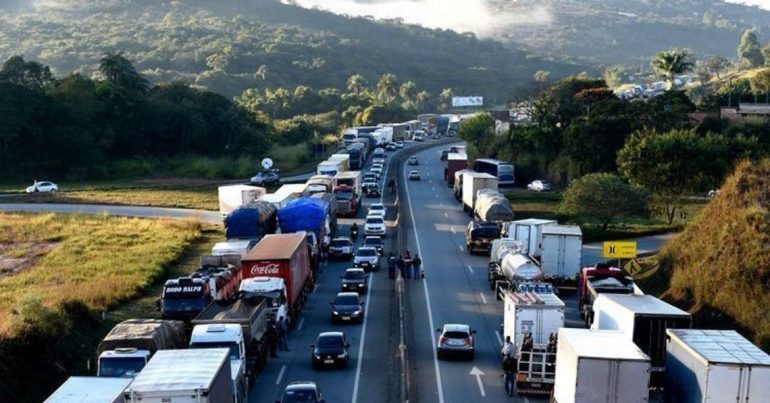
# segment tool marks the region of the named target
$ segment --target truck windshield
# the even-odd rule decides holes
[[[146,362],[144,357],[111,357],[100,359],[99,366],[99,377],[135,377],[145,366]]]
[[[190,349],[197,349],[220,348],[228,348],[230,352],[230,360],[236,360],[240,359],[240,354],[239,345],[234,342],[194,342],[189,345]]]
[[[352,200],[353,196],[353,192],[351,191],[336,191],[334,192],[338,199],[345,200]]]
[[[177,299],[165,297],[163,300],[163,312],[199,312],[206,308],[207,304],[206,300],[203,298],[197,298]]]
[[[509,175],[513,174],[513,167],[512,165],[508,165],[500,164],[498,167],[498,175]]]
[[[471,230],[471,239],[482,238],[496,238],[500,236],[499,230],[495,227],[478,227]]]

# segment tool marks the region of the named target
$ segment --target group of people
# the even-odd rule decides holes
[[[289,351],[288,344],[288,319],[280,316],[277,321],[268,325],[267,334],[266,333],[271,358],[277,357],[277,350],[284,351]]]
[[[424,274],[422,270],[422,261],[417,253],[413,258],[407,249],[405,252],[397,257],[391,252],[388,258],[388,274],[390,279],[395,279],[397,271],[403,279],[409,279],[413,278],[417,280],[424,278]]]

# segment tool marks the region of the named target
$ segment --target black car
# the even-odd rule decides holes
[[[329,365],[341,367],[348,367],[349,358],[348,349],[350,346],[344,333],[342,332],[323,332],[318,336],[315,344],[311,345],[313,349],[312,356],[312,365],[314,369]]]
[[[342,292],[337,294],[333,302],[330,303],[331,307],[331,320],[332,324],[341,322],[345,323],[350,322],[357,322],[362,323],[364,319],[364,312],[363,307],[364,303],[357,292]]]
[[[471,221],[466,229],[466,243],[469,253],[472,253],[480,251],[488,253],[491,251],[492,242],[500,237],[500,229],[497,223],[491,222],[487,222]]]
[[[297,382],[292,382],[287,385],[285,389],[281,400],[276,400],[276,403],[325,403],[325,402],[317,384],[312,381],[299,381]]]
[[[364,270],[359,268],[351,268],[346,270],[344,275],[339,277],[342,279],[341,286],[341,290],[344,292],[358,292],[363,293],[367,291],[367,281],[368,277]]]
[[[377,251],[377,252],[380,256],[383,254],[384,248],[382,238],[378,236],[367,236],[364,241],[364,246],[370,247],[374,247]]]
[[[380,187],[378,183],[373,183],[369,185],[365,188],[365,193],[367,197],[380,197],[381,195],[381,191]]]

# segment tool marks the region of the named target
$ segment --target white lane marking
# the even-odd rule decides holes
[[[499,332],[497,331],[494,332],[494,333],[497,339],[501,347],[504,344],[501,336]]]
[[[458,249],[459,248],[461,252],[464,252],[464,247],[462,245],[458,245]]]
[[[487,301],[483,293],[480,292],[479,294],[484,304],[487,304]]]
[[[442,207],[443,209],[443,206],[444,208],[443,203],[440,202],[439,204],[441,208]]]
[[[456,234],[455,228],[452,226],[451,225],[450,229],[453,234]]]
[[[425,296],[428,316],[429,333],[431,336],[431,343],[429,347],[431,349],[433,356],[434,367],[437,385],[438,399],[438,403],[444,403],[443,388],[436,349],[434,347],[436,344],[436,340],[434,331],[435,329],[433,318],[429,293],[427,285],[427,281],[422,281],[423,288]],[[426,260],[427,256],[422,253],[416,226],[415,218],[411,202],[411,198],[408,185],[406,188],[407,198],[407,204],[409,208],[417,250],[423,260],[423,270],[427,269],[428,265]],[[403,173],[406,179],[406,168]]]
[[[301,318],[297,326],[297,330],[301,330],[304,323],[304,318],[305,317]]]
[[[445,218],[449,219],[448,218],[448,214],[449,213],[445,212],[444,213]]]
[[[474,273],[473,269],[471,265],[467,265],[467,267],[471,274],[475,274]]]
[[[481,370],[474,366],[472,370],[470,371],[470,375],[476,377],[481,396],[484,397],[486,396],[485,390],[483,384],[481,380],[481,376],[485,375],[484,374]]]
[[[276,380],[275,385],[280,385],[286,369],[286,365],[283,365],[280,371]]]
[[[352,398],[350,402],[356,403],[359,386],[361,371],[362,367],[364,347],[365,345],[366,328],[369,315],[368,313],[371,300],[370,302],[368,297],[366,303],[364,310],[364,319],[361,332],[359,349],[357,359],[357,364]],[[369,276],[369,282],[368,280],[367,290],[372,290],[372,284],[374,276]]]

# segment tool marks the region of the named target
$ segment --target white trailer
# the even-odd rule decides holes
[[[260,187],[247,185],[228,185],[224,186],[219,186],[218,188],[219,210],[223,217],[245,204],[258,199],[267,193],[266,189],[264,187]]]
[[[283,185],[277,189],[274,193],[281,195],[289,195],[293,199],[300,197],[304,193],[307,188],[307,183],[298,183],[296,184],[287,184]]]
[[[557,224],[556,220],[536,219],[525,219],[509,222],[507,230],[507,237],[521,242],[523,246],[523,252],[531,256],[538,258],[541,256],[542,230],[545,225]]]
[[[319,175],[335,176],[339,173],[344,171],[344,166],[343,162],[339,161],[332,161],[329,160],[321,162],[317,167],[317,171],[316,174]]]
[[[132,382],[133,378],[86,377],[73,376],[66,381],[51,395],[46,399],[44,403],[125,403],[124,392]]]
[[[386,145],[392,142],[393,138],[393,127],[380,127],[372,133],[377,141],[377,145]]]
[[[350,155],[348,154],[332,154],[328,159],[328,161],[338,161],[342,162],[343,166],[343,170],[349,170],[350,168]]]
[[[544,225],[542,230],[541,253],[539,263],[546,279],[559,283],[576,281],[581,268],[582,244],[582,232],[579,226],[559,225]]]
[[[288,194],[268,193],[260,198],[258,201],[261,201],[273,204],[277,210],[285,206],[289,201],[293,200],[292,195]]]
[[[666,392],[668,401],[686,403],[704,403],[737,402],[753,403],[766,402],[770,396],[770,356],[735,331],[730,330],[667,329]]]
[[[647,403],[649,396],[648,385],[649,381],[650,359],[632,342],[624,337],[621,332],[563,328],[558,333],[556,360],[555,385],[552,401],[558,403]]]
[[[256,244],[256,240],[250,240],[234,240],[219,242],[212,247],[211,254],[213,256],[238,255],[242,258],[245,257],[249,250]]]
[[[474,209],[478,190],[485,189],[498,189],[498,181],[497,177],[486,173],[470,172],[463,173],[462,186],[462,199],[464,211],[473,211]]]
[[[182,403],[214,403],[234,401],[234,393],[231,376],[230,350],[226,348],[217,348],[213,349],[169,350],[159,350],[134,380],[125,393],[126,403],[163,403],[167,402]]]
[[[504,309],[504,324],[503,329],[504,337],[510,336],[513,343],[520,348],[525,334],[531,334],[534,344],[539,345],[547,344],[551,335],[555,336],[559,328],[564,327],[565,319],[565,303],[554,294],[537,294],[529,292],[505,292]]]

